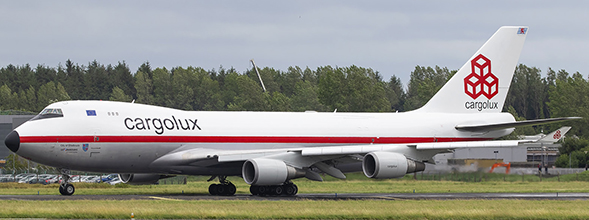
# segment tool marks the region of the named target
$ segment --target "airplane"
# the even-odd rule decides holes
[[[250,187],[251,195],[278,195],[295,196],[299,189],[291,180],[304,177],[313,180],[322,181],[321,173],[345,180],[345,173],[362,171],[367,177],[381,179],[402,177],[408,173],[423,171],[426,163],[435,163],[432,156],[460,148],[487,147],[517,147],[520,140],[492,140],[512,133],[515,127],[542,124],[579,118],[571,117],[518,121],[509,113],[501,112],[529,27],[506,26],[500,28],[423,107],[413,111],[394,113],[292,112],[252,112],[186,111],[142,104],[105,101],[63,101],[50,104],[37,115],[8,134],[4,142],[10,150],[27,159],[58,168],[64,180],[58,189],[62,195],[72,195],[76,189],[69,182],[70,170],[107,173],[119,173],[120,179],[129,184],[148,184],[173,175],[202,175],[211,176],[210,180],[218,179],[219,184],[209,185],[210,195],[235,195],[236,186],[227,180],[227,176],[241,176]]]
[[[564,126],[548,134],[543,134],[541,133],[536,135],[528,136],[523,136],[522,140],[530,140],[534,142],[542,143],[551,144],[558,141],[563,138],[566,133],[572,128],[568,126]]]

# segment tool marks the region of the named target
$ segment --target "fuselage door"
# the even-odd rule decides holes
[[[94,158],[98,157],[100,155],[101,151],[100,136],[99,138],[100,130],[98,129],[94,129],[93,142],[91,143],[85,143],[83,146],[84,151],[90,152],[89,153],[89,157]]]

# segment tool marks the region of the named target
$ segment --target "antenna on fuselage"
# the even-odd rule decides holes
[[[259,79],[264,92],[266,92],[266,88],[265,87],[262,79],[260,75],[257,67],[253,59],[250,60],[253,65]]]

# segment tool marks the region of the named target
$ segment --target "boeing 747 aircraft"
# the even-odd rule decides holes
[[[299,189],[291,180],[304,177],[320,181],[322,173],[341,179],[346,178],[345,172],[363,171],[368,178],[397,178],[409,173],[425,170],[425,163],[433,163],[432,156],[459,148],[488,147],[517,147],[520,141],[493,141],[493,139],[510,134],[516,126],[541,124],[574,118],[558,118],[516,122],[511,114],[501,112],[527,33],[528,27],[501,27],[421,109],[402,113],[241,112],[187,111],[141,104],[105,101],[64,101],[50,104],[35,117],[15,129],[6,137],[5,144],[10,150],[23,157],[39,163],[60,168],[64,180],[59,188],[62,195],[72,195],[76,189],[68,182],[70,170],[119,173],[122,180],[129,183],[152,183],[172,175],[206,175],[221,182],[208,187],[212,195],[233,195],[237,188],[227,180],[226,176],[242,176],[253,195],[295,195]]]

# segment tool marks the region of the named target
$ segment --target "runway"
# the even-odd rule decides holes
[[[0,200],[21,200],[40,201],[63,200],[158,200],[179,201],[202,200],[261,200],[272,201],[287,200],[291,201],[302,200],[459,200],[482,199],[497,200],[495,199],[518,200],[589,200],[589,193],[417,193],[395,194],[387,194],[372,193],[368,194],[299,194],[293,197],[279,196],[254,196],[247,194],[238,194],[234,196],[215,196],[200,194],[170,194],[148,195],[74,195],[70,196],[52,195],[0,195]]]

